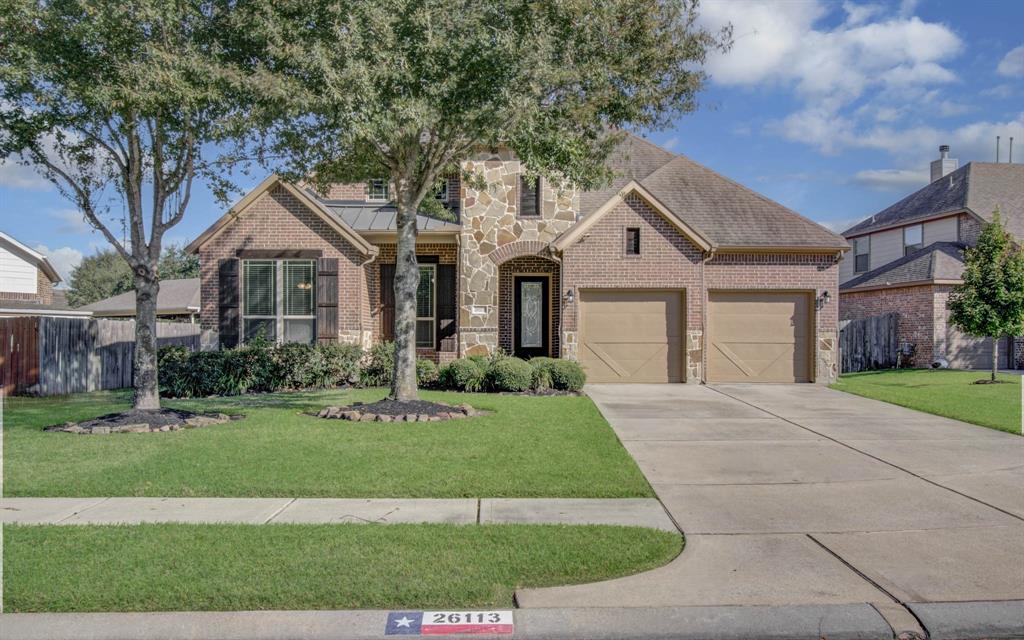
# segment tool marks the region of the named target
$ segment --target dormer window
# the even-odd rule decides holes
[[[541,191],[539,178],[529,178],[521,174],[519,178],[519,217],[539,217],[541,209],[539,200]]]
[[[370,201],[381,202],[385,202],[389,201],[389,184],[387,180],[383,179],[375,179],[369,181],[367,185],[368,194],[368,198]]]
[[[915,225],[904,227],[903,231],[904,241],[904,255],[907,255],[923,247],[923,224]]]

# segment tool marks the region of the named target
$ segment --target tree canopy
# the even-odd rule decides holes
[[[67,296],[69,304],[73,307],[78,307],[129,291],[134,289],[133,275],[130,266],[113,250],[107,249],[84,258],[71,274]],[[199,277],[199,262],[197,256],[186,253],[182,247],[173,244],[165,247],[158,263],[158,272],[161,280]]]

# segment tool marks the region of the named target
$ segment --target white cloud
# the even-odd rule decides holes
[[[43,177],[31,167],[19,163],[16,157],[11,156],[6,159],[0,159],[0,186],[27,189],[45,189],[50,187],[51,183]]]
[[[85,220],[83,215],[78,209],[65,208],[67,209],[55,209],[48,212],[49,216],[60,222],[55,231],[62,234],[79,234],[90,233],[93,229]]]
[[[841,233],[862,220],[864,216],[856,218],[848,218],[832,220],[814,220],[819,224],[836,233]]]
[[[997,73],[1007,77],[1024,77],[1024,44],[1013,49],[1006,54],[999,63],[997,67]]]
[[[943,100],[938,106],[939,114],[944,117],[950,117],[964,114],[973,110],[973,106],[950,100]]]
[[[672,136],[663,142],[661,145],[665,150],[673,151],[677,148],[680,142],[680,138],[677,136]]]
[[[858,171],[854,177],[854,182],[872,189],[884,191],[907,191],[925,186],[928,182],[930,175],[928,170],[924,169],[917,170],[913,169],[873,169]]]
[[[45,255],[63,279],[66,284],[75,268],[80,264],[83,258],[83,254],[79,251],[71,247],[67,246],[54,249],[50,249],[45,245],[40,244],[33,247],[34,250]]]
[[[884,11],[884,6],[877,4],[858,4],[847,1],[842,3],[842,8],[847,14],[846,24],[851,25],[856,25],[861,24]]]
[[[981,91],[981,95],[1004,99],[1013,96],[1016,91],[1016,89],[1014,85],[1007,83],[1003,83]]]

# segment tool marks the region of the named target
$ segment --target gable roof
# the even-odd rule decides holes
[[[157,315],[187,315],[197,313],[200,308],[200,278],[190,278],[188,279],[173,279],[161,281],[157,299]],[[136,292],[132,290],[80,307],[80,310],[91,311],[94,316],[134,316],[136,312]]]
[[[903,285],[961,281],[964,267],[964,244],[956,242],[936,242],[873,270],[847,281],[840,286],[840,291],[898,286]]]
[[[46,257],[42,254],[30,248],[4,232],[0,231],[0,243],[13,253],[20,256],[24,260],[35,265],[45,273],[52,283],[56,284],[62,281],[61,277]]]
[[[844,239],[818,224],[772,200],[684,156],[664,150],[633,134],[628,134],[610,156],[608,162],[617,175],[609,187],[580,194],[581,216],[585,219],[621,192],[627,184],[636,183],[677,217],[702,236],[716,249],[777,249],[842,251],[850,248]]]
[[[970,162],[846,230],[842,235],[850,237],[948,214],[966,211],[990,223],[997,206],[1007,230],[1019,240],[1024,238],[1024,164]]]
[[[185,248],[186,253],[196,253],[201,246],[218,235],[226,226],[245,213],[246,209],[259,197],[277,185],[281,186],[323,220],[364,255],[376,254],[379,250],[358,234],[343,220],[334,214],[322,203],[304,190],[283,180],[277,174],[272,174],[235,204],[220,218]]]

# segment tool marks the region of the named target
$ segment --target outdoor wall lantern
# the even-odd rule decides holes
[[[567,304],[574,304],[574,290],[571,288],[567,288],[566,292],[564,297]]]
[[[828,290],[825,290],[817,300],[816,308],[819,310],[823,308],[830,300],[830,294]]]

